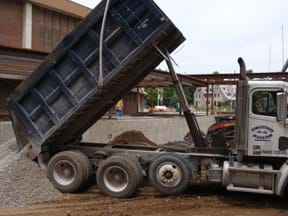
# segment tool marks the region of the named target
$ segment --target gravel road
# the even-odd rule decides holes
[[[15,139],[12,139],[7,142],[0,145],[0,207],[13,207],[41,201],[46,201],[57,197],[61,195],[54,187],[46,177],[46,173],[40,170],[37,164],[27,157],[28,147],[24,148],[21,152],[18,152],[17,145]]]

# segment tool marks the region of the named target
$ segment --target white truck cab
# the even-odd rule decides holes
[[[287,101],[288,83],[284,81],[263,81],[258,80],[256,81],[248,80],[246,73],[246,67],[243,60],[239,59],[241,73],[241,77],[237,86],[237,100],[236,121],[235,140],[233,150],[237,160],[225,161],[223,165],[223,184],[228,190],[233,191],[250,192],[264,194],[274,194],[280,196],[284,196],[287,191],[288,181],[288,128],[286,124],[287,116]]]
[[[288,83],[281,81],[248,81],[248,85],[249,89],[248,94],[249,101],[248,106],[248,125],[247,130],[248,138],[247,136],[248,148],[248,156],[263,157],[278,157],[283,158],[288,157],[288,129],[286,126],[286,118],[283,120],[283,114],[287,112],[287,99]],[[285,110],[282,109],[284,106]]]

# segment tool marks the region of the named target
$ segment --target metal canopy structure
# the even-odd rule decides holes
[[[29,74],[33,72],[48,54],[48,53],[29,50],[27,49],[22,49],[0,46],[0,79],[13,80],[24,80]],[[183,85],[187,86],[206,87],[210,85],[235,85],[240,75],[233,73],[229,74],[216,74],[194,75],[184,75],[178,74],[178,76]],[[153,70],[148,76],[137,85],[137,87],[154,87],[158,88],[165,87],[173,87],[173,82],[169,73],[165,71],[157,70]],[[277,72],[273,73],[253,73],[247,75],[251,79],[283,80],[288,80],[288,73]]]
[[[154,87],[158,88],[165,87],[173,87],[174,85],[172,78],[171,80],[171,76],[168,72],[157,70],[153,70],[145,79],[138,84],[138,87]],[[209,84],[205,81],[199,80],[194,78],[179,74],[177,74],[182,84],[182,85],[191,87],[196,86],[200,87],[206,86]]]
[[[240,74],[232,73],[234,74],[228,73],[230,74],[215,74],[195,75],[187,75],[188,77],[193,79],[196,80],[204,81],[205,82],[209,85],[236,85],[236,84],[240,77]],[[264,72],[258,73],[260,72],[257,72],[248,74],[247,75],[249,79],[258,79],[277,80],[288,80],[288,73],[278,72]]]

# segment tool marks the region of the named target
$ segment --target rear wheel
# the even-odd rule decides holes
[[[113,156],[103,161],[100,165],[97,171],[96,177],[98,186],[103,193],[110,196],[118,198],[128,198],[134,194],[142,178],[141,173],[137,164],[136,161],[126,157],[120,156]]]
[[[84,185],[85,183],[92,175],[92,170],[93,172],[92,166],[90,162],[88,157],[85,154],[80,151],[76,150],[75,150],[71,152],[75,153],[75,157],[77,157],[80,162],[83,169],[84,169],[85,175],[84,180],[85,178]]]
[[[77,151],[65,151],[57,154],[49,161],[48,166],[47,175],[50,180],[56,188],[60,191],[64,193],[72,193],[77,191],[81,189],[86,182],[90,174],[89,170],[91,165],[87,163],[88,158],[82,153]]]
[[[191,171],[189,170],[187,162],[183,159],[175,155],[162,155],[155,159],[150,165],[149,170],[149,179],[152,184],[160,193],[168,195],[178,194],[184,191],[188,186],[191,175]]]

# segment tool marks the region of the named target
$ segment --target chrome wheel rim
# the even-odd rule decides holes
[[[75,167],[70,161],[66,160],[59,160],[55,165],[53,170],[53,174],[54,178],[58,184],[65,186],[70,185],[75,180],[76,176],[76,169]]]
[[[128,185],[129,177],[127,173],[122,167],[116,166],[111,166],[113,167],[109,167],[104,173],[104,183],[107,188],[111,191],[116,192],[120,192],[126,189]]]
[[[181,182],[182,176],[182,172],[180,167],[176,164],[172,162],[167,162],[160,164],[157,169],[156,174],[157,181],[163,186],[168,187],[172,187],[170,188],[177,186]]]

